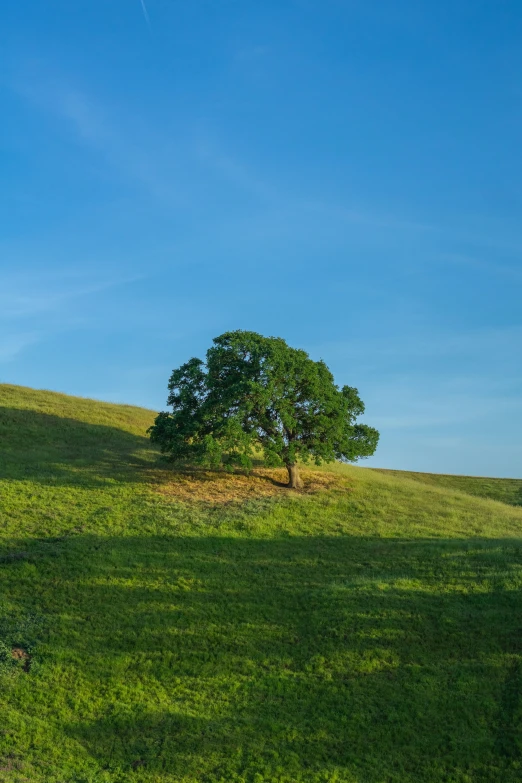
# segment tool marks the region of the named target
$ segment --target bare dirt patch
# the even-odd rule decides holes
[[[23,667],[24,671],[28,672],[30,667],[31,657],[27,651],[20,647],[14,647],[11,651],[12,658],[17,661],[23,662]]]
[[[287,487],[288,475],[286,469],[255,468],[250,474],[198,470],[162,473],[161,477],[156,475],[155,489],[161,494],[183,502],[201,502],[206,504],[217,505],[229,503],[240,503],[262,497],[270,497],[291,492],[308,494],[334,487],[340,483],[339,477],[330,473],[301,469],[300,474],[303,485],[301,490],[291,490]]]

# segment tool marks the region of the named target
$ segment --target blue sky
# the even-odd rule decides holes
[[[511,476],[522,474],[522,156],[522,16],[519,2],[384,2],[337,0],[146,0],[145,14],[140,0],[27,0],[3,4],[0,37],[0,381],[162,409],[170,370],[194,355],[202,356],[214,336],[236,327],[279,336],[327,362],[339,383],[357,386],[367,407],[366,420],[381,430],[381,444],[370,465],[426,471]]]

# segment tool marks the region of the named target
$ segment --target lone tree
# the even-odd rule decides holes
[[[380,434],[372,427],[355,422],[365,410],[356,388],[335,386],[333,376],[324,362],[311,360],[305,351],[292,348],[281,338],[267,338],[250,331],[232,331],[215,338],[206,356],[206,363],[194,357],[171,373],[167,403],[173,411],[160,413],[149,431],[151,438],[172,461],[216,467],[223,464],[252,467],[252,456],[262,450],[266,465],[286,465],[290,488],[299,488],[298,461],[318,464],[335,460],[352,461],[373,455]]]

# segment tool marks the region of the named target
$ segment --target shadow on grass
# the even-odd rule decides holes
[[[0,479],[29,480],[45,483],[90,486],[96,486],[111,480],[139,482],[142,473],[151,465],[152,450],[149,438],[129,433],[115,427],[85,423],[77,420],[29,410],[12,409],[3,407],[0,411]]]
[[[42,484],[90,487],[94,488],[113,481],[135,483],[145,482],[159,486],[175,481],[172,494],[176,495],[177,484],[184,478],[193,480],[193,486],[180,493],[182,500],[190,500],[199,493],[204,500],[208,493],[204,486],[215,483],[217,479],[222,482],[232,475],[243,475],[242,471],[228,473],[195,468],[175,468],[160,456],[147,437],[133,434],[116,427],[85,423],[77,420],[34,411],[0,407],[0,479],[33,481]],[[286,489],[287,484],[268,472],[258,471],[255,478],[262,493],[263,485]],[[262,460],[255,460],[255,468],[262,467]],[[226,498],[228,493],[225,487],[221,493]],[[207,500],[213,501],[212,492]],[[234,495],[233,488],[228,494]]]
[[[24,705],[27,718],[49,714],[65,736],[75,739],[106,770],[123,770],[127,776],[170,774],[175,779],[206,781],[456,781],[519,781],[522,752],[521,664],[522,660],[522,542],[510,540],[409,540],[322,536],[267,539],[161,536],[114,538],[79,536],[44,546],[40,542],[11,543],[12,552],[23,546],[33,567],[31,580],[24,573],[25,564],[13,558],[1,575],[3,595],[46,616],[47,629],[40,659],[43,674],[33,679],[37,706]],[[70,703],[86,704],[91,698],[96,707],[87,720],[65,706]]]

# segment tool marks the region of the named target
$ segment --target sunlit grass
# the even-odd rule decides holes
[[[308,493],[289,492],[277,485],[278,475],[259,470],[255,479],[195,472],[182,475],[160,465],[144,434],[153,412],[0,385],[0,715],[0,781],[48,783],[121,783],[131,781],[338,783],[519,781],[522,776],[522,508],[476,496],[472,486],[343,466],[310,473]],[[24,651],[31,658],[12,658],[13,648]]]
[[[417,481],[423,483],[456,490],[469,494],[492,499],[513,505],[522,506],[522,478],[514,479],[461,476],[394,471],[382,471],[382,472]]]

